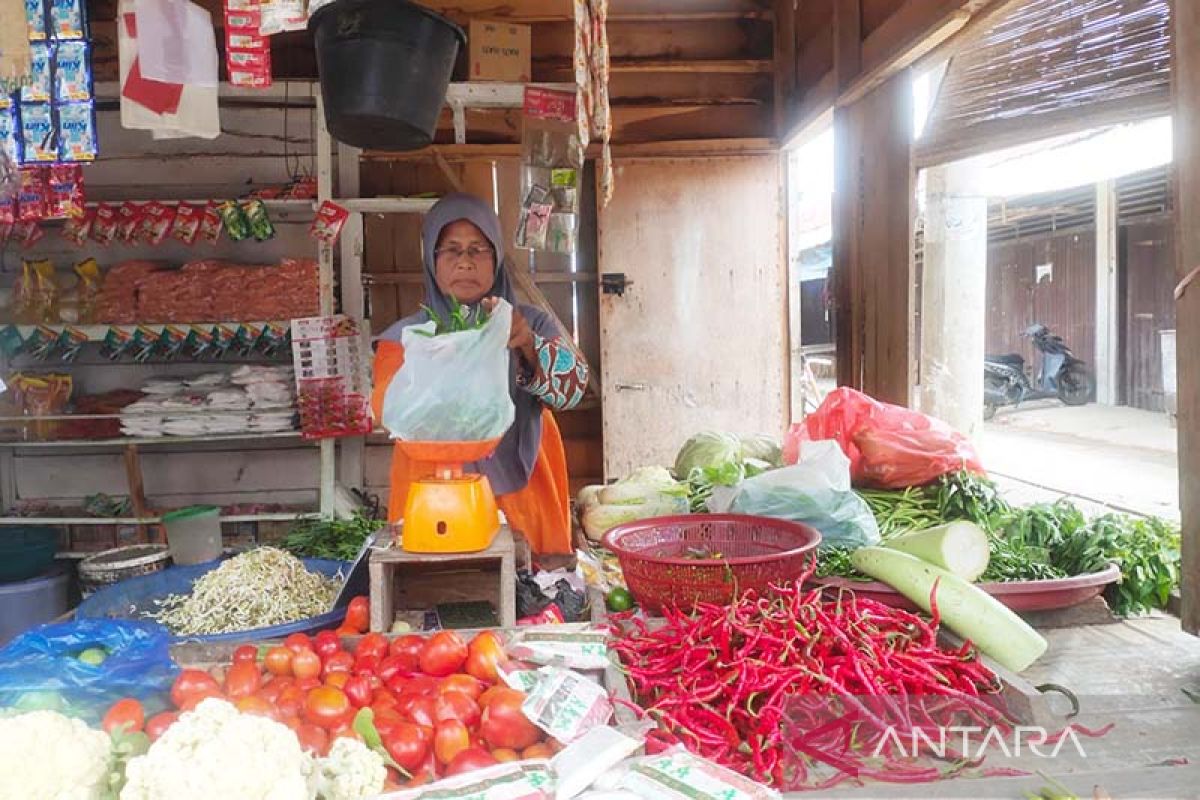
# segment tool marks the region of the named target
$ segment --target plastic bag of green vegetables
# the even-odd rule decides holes
[[[688,513],[688,485],[675,481],[666,469],[658,467],[641,468],[613,485],[602,487],[584,487],[578,499],[582,527],[590,540],[599,541],[612,527],[642,519]]]
[[[509,392],[510,359],[507,346],[512,320],[512,306],[501,299],[483,324],[472,323],[464,327],[455,322],[446,333],[444,321],[434,320],[405,328],[400,338],[406,354],[404,363],[386,390],[381,421],[394,438],[410,441],[481,441],[501,437],[513,423],[515,411]]]
[[[810,525],[822,534],[821,548],[854,548],[876,544],[881,540],[877,523],[867,504],[850,487],[849,461],[835,441],[821,441],[809,443],[797,465],[767,472],[744,481],[735,488],[717,487],[708,505],[712,511],[738,513],[785,519]]]

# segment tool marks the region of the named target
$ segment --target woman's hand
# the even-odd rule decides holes
[[[514,307],[512,313],[510,336],[508,342],[508,347],[518,352],[530,368],[536,365],[537,359],[534,349],[533,332],[524,316]],[[482,301],[483,308],[490,315],[498,302],[498,298],[490,297]]]

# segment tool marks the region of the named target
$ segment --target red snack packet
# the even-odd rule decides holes
[[[86,206],[82,216],[70,216],[60,232],[63,238],[78,247],[82,247],[87,241],[93,224],[96,218],[97,210],[95,206]]]
[[[85,211],[85,202],[83,186],[82,168],[78,165],[54,165],[49,170],[49,178],[50,216],[56,218],[82,217]]]
[[[171,237],[190,246],[194,244],[199,233],[204,212],[204,208],[186,203],[179,203],[170,230]]]
[[[95,242],[101,245],[108,245],[116,238],[120,221],[119,207],[103,203],[97,206],[89,237]]]
[[[204,209],[201,219],[200,230],[200,235],[208,242],[214,244],[218,242],[223,228],[223,221],[216,203],[211,200]]]
[[[306,176],[298,179],[288,188],[287,196],[292,199],[315,199],[317,195],[317,187],[315,177]]]
[[[21,168],[20,173],[20,185],[17,197],[17,220],[21,222],[33,222],[46,218],[50,212],[50,201],[49,190],[46,180],[46,170],[42,168]]]
[[[118,210],[117,238],[121,241],[127,243],[132,243],[136,241],[137,236],[144,211],[141,204],[126,202],[121,205]]]
[[[330,200],[326,200],[321,204],[315,215],[309,231],[310,236],[319,241],[331,244],[336,241],[349,215],[349,211]]]
[[[155,201],[149,203],[144,206],[138,229],[138,239],[146,243],[157,246],[163,243],[169,234],[176,212],[175,206]]]
[[[16,203],[12,200],[0,202],[0,224],[10,226],[16,222]]]

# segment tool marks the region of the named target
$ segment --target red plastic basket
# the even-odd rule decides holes
[[[762,593],[772,584],[779,584],[798,578],[822,538],[818,531],[806,525],[772,518],[733,514],[701,514],[652,518],[614,527],[604,537],[604,544],[616,554],[629,589],[644,610],[656,613],[669,604],[688,610],[697,600],[725,605],[734,599],[734,594],[753,589]],[[719,554],[721,558],[688,557],[689,553]]]

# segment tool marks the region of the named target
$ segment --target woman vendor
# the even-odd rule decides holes
[[[513,305],[510,348],[510,392],[515,408],[515,419],[492,456],[466,468],[487,477],[510,526],[524,535],[535,553],[566,554],[572,552],[568,478],[563,443],[551,410],[570,410],[583,398],[589,369],[575,348],[563,338],[552,316],[538,309],[517,304],[507,270],[499,218],[484,201],[468,194],[454,194],[441,199],[424,218],[422,233],[426,306],[445,319],[450,314],[451,298],[469,308],[481,305],[488,311],[500,297]],[[405,360],[400,333],[405,327],[429,321],[423,310],[388,327],[379,338],[375,352],[373,406],[377,420],[382,417],[382,406],[387,387]],[[397,446],[392,456],[388,521],[401,519],[411,481],[422,476],[413,473],[413,465]]]

